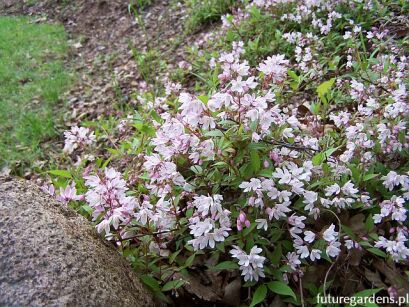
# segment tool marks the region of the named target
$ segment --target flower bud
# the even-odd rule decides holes
[[[246,214],[242,211],[241,210],[239,216],[238,220],[239,219],[241,223],[244,223],[245,222],[247,218],[246,219]]]
[[[237,227],[238,231],[242,231],[243,227],[242,229],[242,225],[239,219],[237,219]]]

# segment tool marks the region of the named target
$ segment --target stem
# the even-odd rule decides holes
[[[161,234],[168,233],[178,230],[178,229],[175,228],[175,229],[168,230],[155,232],[149,233],[138,234],[130,237],[125,238],[124,240],[127,240],[140,237],[149,235],[156,236]]]

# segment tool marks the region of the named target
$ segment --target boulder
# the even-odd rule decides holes
[[[143,287],[127,262],[112,245],[100,238],[87,220],[66,206],[55,201],[33,184],[22,180],[0,177],[0,306],[156,306],[151,294]]]

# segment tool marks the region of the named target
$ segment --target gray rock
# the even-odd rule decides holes
[[[129,265],[114,248],[100,238],[89,224],[87,220],[43,193],[38,187],[28,182],[10,178],[0,177],[0,306],[155,306],[152,296],[141,284]]]

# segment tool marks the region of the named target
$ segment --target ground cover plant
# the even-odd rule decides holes
[[[135,95],[139,104],[126,106],[123,117],[84,123],[65,131],[64,162],[72,161],[71,168],[49,170],[53,185],[44,185],[44,190],[72,206],[95,222],[96,228],[128,258],[135,269],[143,274],[141,279],[158,297],[169,303],[188,292],[201,303],[237,305],[237,298],[244,305],[270,304],[317,305],[317,296],[326,294],[363,297],[373,294],[395,298],[409,292],[407,270],[408,256],[407,202],[409,197],[407,66],[407,33],[401,29],[407,25],[408,1],[284,0],[257,0],[237,3],[223,19],[220,31],[198,38],[197,45],[189,47],[190,61],[183,62],[158,85],[155,76],[155,89],[139,90]],[[185,78],[194,78],[195,86],[184,89]],[[146,69],[146,57],[135,56]]]
[[[33,18],[22,18],[0,17],[0,139],[0,168],[9,168],[21,175],[26,171],[28,167],[33,167],[38,159],[45,157],[44,148],[41,148],[41,143],[50,138],[58,135],[55,129],[55,124],[62,113],[53,112],[61,103],[61,95],[66,88],[70,78],[64,64],[67,51],[66,35],[63,26],[56,25],[35,23]]]

